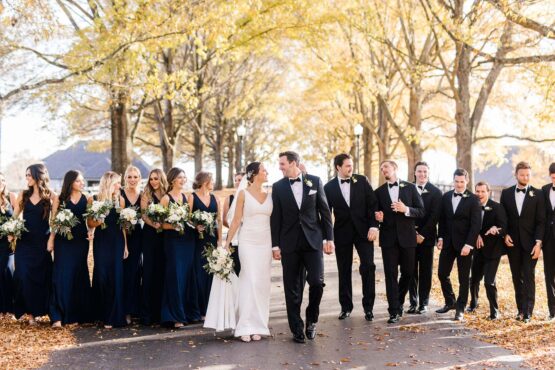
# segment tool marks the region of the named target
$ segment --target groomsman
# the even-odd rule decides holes
[[[555,162],[549,166],[549,172],[551,180],[551,183],[546,185],[541,189],[545,196],[546,220],[546,225],[545,236],[543,242],[543,250],[544,270],[547,294],[549,314],[549,320],[555,320]]]
[[[423,202],[414,184],[399,180],[397,176],[398,165],[391,159],[381,162],[380,169],[386,181],[383,185],[376,189],[379,210],[376,214],[376,219],[380,224],[379,238],[383,261],[386,284],[386,291],[388,303],[388,309],[390,316],[388,323],[397,323],[402,315],[402,304],[408,291],[409,283],[413,276],[415,264],[416,236],[415,219],[423,217],[425,212]],[[401,277],[397,281],[400,267]]]
[[[424,217],[416,220],[417,242],[415,267],[414,276],[410,281],[409,290],[410,306],[407,312],[411,314],[417,313],[422,314],[427,312],[432,281],[433,269],[433,257],[434,249],[437,239],[437,225],[441,209],[441,201],[442,193],[438,188],[429,182],[429,165],[425,162],[417,162],[415,166],[415,176],[417,189],[423,200],[425,211]]]
[[[454,173],[454,190],[447,192],[443,195],[439,225],[439,236],[437,247],[440,251],[438,275],[446,305],[435,312],[440,313],[445,313],[456,308],[455,321],[462,321],[465,308],[468,300],[469,286],[469,278],[472,260],[472,252],[476,244],[480,230],[481,222],[481,209],[477,197],[466,189],[468,182],[468,172],[463,169],[457,169]],[[455,260],[457,261],[459,288],[458,298],[456,298],[450,280],[450,276]]]
[[[545,236],[545,199],[542,191],[530,186],[531,168],[527,162],[520,162],[516,165],[515,174],[517,184],[502,191],[501,202],[506,212],[508,220],[508,229],[505,238],[506,249],[509,260],[518,311],[516,319],[527,323],[531,321],[535,300],[535,267],[541,252],[542,240]]]
[[[367,177],[353,173],[353,162],[350,154],[339,154],[334,159],[334,167],[338,174],[325,185],[324,189],[329,206],[334,215],[334,230],[339,282],[339,301],[342,308],[338,319],[343,320],[350,316],[353,309],[352,294],[352,276],[353,244],[360,259],[359,271],[361,276],[363,296],[362,301],[366,321],[373,321],[373,309],[375,297],[375,271],[373,242],[376,238],[378,224],[374,217],[377,210],[377,199]]]
[[[478,305],[478,297],[480,282],[483,277],[487,296],[490,306],[490,320],[496,320],[499,316],[495,278],[503,251],[503,239],[506,232],[507,220],[504,208],[498,203],[490,199],[490,188],[488,183],[484,182],[478,182],[475,186],[475,193],[480,202],[481,208],[481,230],[477,240],[472,262],[470,286],[471,300],[467,312],[474,312]]]

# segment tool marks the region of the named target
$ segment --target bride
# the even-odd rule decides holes
[[[270,336],[268,327],[270,298],[272,249],[271,242],[270,217],[273,207],[271,196],[264,190],[263,185],[268,180],[268,173],[261,162],[252,162],[246,168],[246,175],[243,179],[237,191],[237,195],[229,211],[232,220],[225,245],[228,247],[238,232],[239,257],[241,265],[241,271],[239,276],[238,299],[238,319],[234,334],[245,342],[260,340],[262,336]]]

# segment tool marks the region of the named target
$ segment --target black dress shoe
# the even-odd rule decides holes
[[[472,313],[476,312],[476,310],[478,306],[469,306],[468,308],[467,306],[466,312],[468,313]]]
[[[305,343],[305,336],[302,332],[300,333],[293,334],[293,338],[294,342],[299,343]]]
[[[339,320],[343,320],[349,317],[350,317],[351,313],[350,311],[341,311],[338,317]]]
[[[367,311],[365,314],[365,320],[368,321],[373,321],[374,316],[372,311]]]
[[[525,323],[530,323],[531,319],[531,315],[524,315],[523,318],[522,322],[523,321]]]
[[[417,307],[415,305],[411,305],[408,310],[407,313],[410,314],[416,314],[417,312]]]
[[[523,321],[524,316],[523,314],[519,312],[515,318],[515,320],[519,321]]]
[[[386,322],[389,324],[391,324],[399,322],[401,317],[399,314],[394,314],[396,315],[390,315],[390,317],[388,321]]]
[[[305,334],[306,332],[306,337],[310,340],[314,340],[316,336],[316,324],[314,323],[308,323],[307,322]]]
[[[499,318],[499,314],[497,311],[495,312],[490,313],[490,315],[488,319],[488,320],[493,321],[498,320]]]
[[[424,314],[428,312],[428,308],[425,304],[424,306],[420,306],[417,311],[418,314]]]
[[[454,310],[455,309],[455,305],[446,305],[441,308],[437,310],[436,309],[436,313],[440,313],[441,314],[449,312],[450,310]]]
[[[454,318],[454,321],[464,321],[464,317],[463,312],[462,310],[457,310]]]
[[[548,322],[552,322],[555,321],[555,315],[552,315],[550,314],[547,319]]]

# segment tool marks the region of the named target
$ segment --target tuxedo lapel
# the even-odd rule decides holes
[[[529,204],[532,200],[530,194],[531,190],[532,191],[534,192],[534,196],[536,196],[534,189],[533,190],[530,186],[526,191],[522,206],[521,212],[520,214],[521,216],[525,214],[526,209],[527,209]]]
[[[446,197],[447,203],[447,210],[448,210],[450,215],[452,216],[454,215],[453,204],[453,197],[454,191],[451,191],[447,194],[450,194]],[[459,205],[460,207],[460,204]]]
[[[507,205],[508,203],[512,208],[511,212],[513,213],[513,217],[519,218],[517,203],[516,205],[515,189],[516,187],[514,186],[512,187],[511,187],[509,192],[508,193],[508,197],[509,197]]]
[[[468,194],[466,190],[461,197],[461,198],[458,205],[456,211],[455,210],[454,214],[457,214],[461,212],[463,207],[464,207],[466,200],[467,198],[468,200]]]
[[[337,197],[339,198],[339,202],[341,202],[345,205],[344,206],[348,208],[348,205],[345,200],[342,193],[340,185],[340,180],[336,177],[331,181],[333,181],[332,185]],[[352,203],[352,185],[351,188],[351,192],[350,196],[351,200],[351,205]]]
[[[349,199],[349,204],[351,205],[346,205],[350,208],[354,203],[354,196],[355,190],[354,192],[355,183],[353,182],[354,176],[351,177],[351,181],[349,184],[350,188]],[[342,197],[343,199],[343,196]]]
[[[303,188],[302,199],[300,209],[303,209],[306,199],[310,190],[310,186],[309,188],[307,184],[306,186],[306,180],[309,179],[305,176],[307,175],[303,175],[302,180],[302,190]]]
[[[295,199],[295,198],[292,187],[290,183],[287,178],[286,178],[283,186],[287,189],[284,189],[287,194],[288,197],[292,203],[292,205],[296,208],[294,209],[299,209],[299,208]]]

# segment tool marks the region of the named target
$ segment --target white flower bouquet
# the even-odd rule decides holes
[[[177,231],[181,234],[183,234],[185,230],[185,226],[189,218],[190,211],[187,203],[180,205],[176,203],[170,203],[168,209],[167,218],[166,216],[165,222],[169,224]]]
[[[161,205],[162,204],[150,203],[146,210],[146,216],[154,223],[162,223],[167,219],[168,215],[168,209]],[[162,231],[161,227],[160,229],[156,229],[157,233],[162,232]]]
[[[206,232],[207,230],[211,236],[215,236],[214,230],[216,226],[215,214],[214,213],[198,210],[196,210],[191,214],[190,221],[194,228],[197,228],[197,226],[204,226]],[[199,238],[204,240],[204,232],[199,232]]]
[[[68,240],[72,240],[73,236],[71,230],[75,226],[80,223],[78,219],[71,210],[65,208],[65,204],[63,202],[51,224],[51,229],[53,233],[63,236]]]
[[[130,233],[132,232],[139,221],[140,215],[137,207],[128,207],[120,210],[119,213],[118,223],[119,223],[121,228],[126,230]]]
[[[208,273],[217,276],[221,279],[225,281],[230,282],[230,276],[234,271],[234,262],[231,256],[233,250],[232,248],[228,249],[222,247],[218,248],[208,242],[205,247],[202,255],[207,259],[207,263],[203,267]]]
[[[100,201],[94,200],[91,205],[87,205],[86,211],[83,215],[84,217],[92,219],[97,222],[102,222],[101,229],[106,229],[105,219],[109,214],[113,206],[112,202],[108,200],[104,201]]]
[[[13,218],[3,223],[0,227],[0,236],[5,237],[12,236],[13,238],[10,244],[11,249],[15,252],[16,240],[20,239],[24,231],[25,232],[28,231],[25,226],[25,220],[21,219],[17,219]]]

